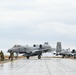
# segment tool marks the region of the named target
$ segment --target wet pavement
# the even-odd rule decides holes
[[[19,60],[15,60],[15,61],[3,64],[0,64],[0,75],[76,75],[76,60],[72,59],[68,59],[56,58],[43,58],[39,60],[35,57],[33,58],[31,58],[27,60],[28,59],[24,58]]]

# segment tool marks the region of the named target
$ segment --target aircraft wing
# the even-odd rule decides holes
[[[48,49],[42,49],[40,50],[44,53],[49,52],[52,50],[50,49],[46,48]]]
[[[38,49],[40,50],[36,50],[32,51],[32,53],[41,52],[43,53],[50,52],[50,49]]]

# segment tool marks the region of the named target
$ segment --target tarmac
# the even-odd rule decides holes
[[[0,64],[0,75],[76,75],[76,59],[72,59],[62,58],[43,58],[39,59],[36,57],[32,57],[29,59],[23,58],[18,60],[14,60],[14,61],[2,64]]]

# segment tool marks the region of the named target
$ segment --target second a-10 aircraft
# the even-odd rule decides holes
[[[14,45],[11,49],[8,49],[9,54],[11,51],[12,51],[18,55],[19,54],[25,54],[23,55],[27,57],[28,60],[30,57],[31,56],[38,56],[38,59],[40,59],[43,52],[44,53],[52,51],[51,46],[46,42],[47,43],[37,45],[35,44],[34,43],[33,47],[27,46],[18,45]]]
[[[72,57],[76,58],[76,50],[74,48],[72,51],[68,51],[67,49],[64,51],[62,51],[55,55],[61,55],[63,57],[61,58],[68,57]]]

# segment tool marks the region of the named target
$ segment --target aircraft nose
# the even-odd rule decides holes
[[[12,50],[13,49],[8,49],[7,53],[8,52],[11,52]]]
[[[7,53],[8,52],[14,51],[12,52],[18,52],[18,49],[8,49]]]

